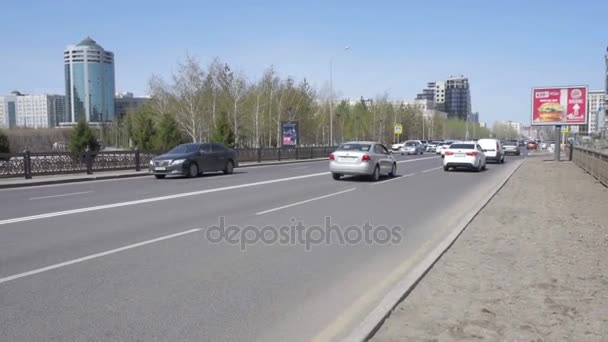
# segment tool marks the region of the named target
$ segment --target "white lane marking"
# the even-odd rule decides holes
[[[404,175],[396,177],[386,180],[378,182],[371,183],[371,185],[377,185],[386,183],[398,180],[404,178],[409,177],[414,175],[416,174],[408,174]]]
[[[321,173],[317,173],[277,179],[244,184],[197,191],[144,199],[96,206],[63,211],[16,218],[3,220],[0,220],[0,225],[41,219],[87,212],[135,205],[154,202],[199,195],[237,189],[276,183],[296,180],[327,175],[331,172],[323,172]]]
[[[61,197],[65,197],[70,196],[84,194],[91,193],[94,191],[83,191],[84,192],[65,193],[67,194],[54,195],[38,197],[29,198],[29,200],[35,200],[44,199]]]
[[[420,172],[423,173],[425,173],[430,172],[436,170],[438,170],[444,167],[437,167],[435,168],[430,169],[426,170]]]
[[[299,205],[326,198],[338,195],[352,191],[356,190],[356,188],[352,188],[346,190],[314,198],[298,202],[283,206],[256,213],[256,215],[261,215],[272,212],[280,210]]]
[[[426,157],[424,158],[420,158],[405,160],[397,161],[398,164],[403,163],[418,161],[423,160],[433,159],[437,159],[439,157]]]
[[[2,278],[0,278],[0,284],[21,278],[37,274],[59,268],[64,267],[78,263],[105,256],[127,250],[158,242],[165,240],[200,231],[202,228],[197,228],[169,235],[133,244],[110,250],[90,255],[83,257],[60,263],[36,269],[26,272]]]

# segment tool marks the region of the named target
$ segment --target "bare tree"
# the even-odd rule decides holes
[[[192,56],[187,56],[186,61],[179,64],[178,72],[174,76],[174,90],[176,98],[176,119],[182,130],[191,138],[193,142],[201,142],[203,138],[205,120],[203,115],[205,108],[202,94],[204,85],[205,75],[198,62]]]

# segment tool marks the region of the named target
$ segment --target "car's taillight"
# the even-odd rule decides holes
[[[450,156],[454,154],[454,152],[450,151],[446,151],[445,154],[446,155]]]
[[[476,152],[466,152],[466,155],[469,156],[477,156],[478,153]]]
[[[329,157],[329,160],[335,160],[335,157],[333,153],[331,153]]]
[[[364,161],[370,161],[371,159],[369,155],[363,155],[361,160]]]

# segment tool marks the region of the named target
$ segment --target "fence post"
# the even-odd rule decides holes
[[[295,150],[295,159],[298,160],[299,158],[298,148],[296,145]]]
[[[140,152],[138,147],[136,147],[135,150],[135,161],[136,171],[141,171],[140,158]]]
[[[30,152],[27,148],[23,151],[24,165],[23,163],[24,167],[25,179],[32,179],[31,161],[31,157]]]
[[[278,161],[281,161],[281,148],[278,148]]]
[[[258,147],[257,152],[257,159],[258,163],[261,163],[262,153],[262,148],[260,147]]]
[[[89,149],[88,145],[85,151],[85,157],[86,173],[90,175],[91,174],[92,174],[92,158],[90,147]]]

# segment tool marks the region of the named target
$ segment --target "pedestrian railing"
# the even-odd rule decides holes
[[[597,179],[606,186],[608,186],[608,152],[600,151],[583,147],[576,146],[572,148],[572,161],[577,165]]]
[[[21,153],[0,153],[0,178],[19,177],[30,179],[34,176],[84,173],[91,174],[95,172],[127,170],[141,171],[148,168],[150,160],[164,152],[162,151],[141,151],[137,149],[129,151],[86,151],[81,154],[74,154],[67,152],[56,152],[34,153],[27,150]],[[320,147],[258,148],[235,149],[239,163],[246,162],[254,162],[277,161],[292,159],[311,159],[328,157],[335,147]]]

